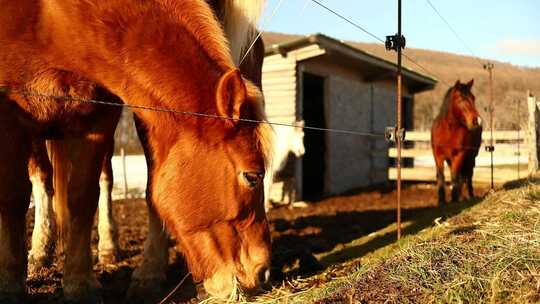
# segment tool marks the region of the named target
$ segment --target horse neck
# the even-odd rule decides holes
[[[102,1],[66,1],[58,5],[63,6],[59,17],[53,12],[45,18],[52,18],[48,24],[56,45],[52,51],[57,64],[70,70],[95,80],[129,104],[173,109],[181,111],[206,112],[215,113],[216,109],[214,93],[219,79],[226,71],[234,67],[226,45],[224,35],[207,4],[203,1],[191,0],[175,1],[169,0],[159,0],[148,2],[120,0]],[[140,111],[143,117],[154,116],[171,117],[145,111]],[[58,25],[58,19],[65,19],[71,26],[67,28]]]
[[[457,126],[461,125],[461,123],[457,117],[455,116],[453,111],[452,110],[452,104],[451,106],[452,101],[450,101],[450,105],[449,103],[447,114],[446,112],[445,115],[444,119],[449,126],[457,127]]]

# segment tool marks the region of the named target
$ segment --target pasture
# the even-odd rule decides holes
[[[274,291],[260,299],[280,302],[281,297],[285,296],[294,299],[307,292],[337,280],[342,281],[355,270],[366,271],[365,266],[367,261],[372,261],[373,256],[382,257],[381,252],[390,253],[407,242],[408,238],[395,244],[395,191],[390,187],[373,189],[325,199],[314,203],[305,208],[294,208],[282,207],[271,210],[269,214],[273,244],[272,270]],[[97,263],[94,268],[103,287],[103,296],[106,303],[116,303],[123,300],[127,291],[133,270],[142,260],[143,243],[147,233],[147,210],[143,199],[118,200],[113,203],[114,213],[119,226],[120,262],[103,268]],[[404,188],[403,210],[403,225],[405,234],[413,236],[420,231],[433,226],[434,220],[439,216],[435,186],[430,184],[412,184]],[[40,274],[39,278],[29,278],[29,303],[61,303],[61,297],[59,263],[55,261],[52,268]],[[149,303],[158,303],[187,273],[183,260],[171,240],[169,267],[166,285],[151,298],[144,299]],[[195,299],[197,287],[188,279],[171,300],[177,303],[188,301],[199,302]],[[481,200],[451,204],[448,212],[453,215],[482,201]],[[489,192],[487,187],[477,187],[477,196],[484,196]],[[92,246],[95,252],[97,244],[96,230],[94,229]],[[29,226],[31,222],[32,212],[29,212]],[[30,225],[27,232],[31,233]]]
[[[0,153],[0,303],[389,303],[455,302],[460,303],[540,303],[539,160],[540,105],[526,84],[518,86],[529,108],[527,127],[522,121],[521,102],[514,97],[517,122],[494,123],[498,115],[493,98],[493,63],[476,56],[429,0],[429,4],[486,71],[489,101],[476,102],[472,76],[455,72],[443,79],[410,57],[401,28],[402,10],[398,0],[397,34],[383,39],[316,0],[305,2],[314,4],[383,43],[387,51],[397,52],[396,63],[319,32],[264,46],[260,19],[265,1],[218,0],[150,1],[63,1],[34,5],[27,0],[7,3],[1,13],[0,39],[6,47],[0,48],[0,142],[6,143]],[[438,114],[415,102],[415,96],[446,86],[444,99],[432,95]],[[418,136],[426,127],[415,123],[418,113],[432,124],[431,131],[417,138],[405,136],[406,130]],[[521,144],[527,145],[528,179],[521,176]],[[127,118],[133,132],[125,132],[125,116],[117,130],[123,108],[132,110],[134,120]],[[517,136],[498,138],[495,128],[517,130]],[[141,139],[136,151],[128,148],[129,136]],[[115,131],[122,156],[113,158]],[[280,0],[267,21],[273,18],[284,1]],[[481,118],[480,105],[489,118]],[[401,63],[404,58],[417,66]],[[278,125],[288,132],[277,132]]]

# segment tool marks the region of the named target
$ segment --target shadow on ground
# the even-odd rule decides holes
[[[347,247],[343,245],[378,231],[396,222],[396,209],[384,210],[357,211],[341,212],[331,215],[314,215],[298,218],[292,221],[277,219],[272,221],[273,228],[281,234],[273,239],[273,263],[274,279],[278,281],[288,278],[310,275],[323,270],[331,265],[348,261],[361,257],[368,253],[396,242],[396,234],[395,229],[380,234],[360,245]],[[402,221],[411,223],[402,230],[402,235],[414,234],[434,224],[435,220],[440,217],[451,217],[480,202],[482,197],[455,203],[449,203],[442,209],[432,202],[429,207],[408,208],[402,211]],[[331,252],[317,261],[314,254]]]

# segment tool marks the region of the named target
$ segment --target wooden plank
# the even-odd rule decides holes
[[[269,78],[264,78],[262,82],[263,88],[265,91],[265,87],[278,86],[283,85],[287,85],[296,86],[296,77],[287,77],[283,78],[275,77],[267,77]]]
[[[516,140],[522,141],[525,139],[522,133],[520,138],[518,136],[518,132],[513,130],[507,131],[494,131],[493,134],[494,140],[499,141],[505,140],[506,141],[518,141]],[[430,141],[430,131],[406,131],[406,141]],[[490,136],[490,132],[484,129],[482,136],[483,140],[489,140]]]
[[[262,71],[263,75],[270,72],[283,71],[296,71],[296,64],[294,63],[292,64],[289,63],[285,64],[274,64],[263,66],[263,67]]]
[[[294,89],[290,90],[280,90],[266,91],[265,97],[273,96],[277,97],[288,96],[296,96],[296,90]]]
[[[322,55],[326,53],[326,51],[315,44],[316,45],[312,45],[289,52],[289,56],[296,59],[296,61],[300,61],[303,60]]]
[[[294,120],[295,116],[295,112],[294,109],[288,109],[282,108],[284,109],[277,108],[275,109],[267,109],[266,113],[268,118],[277,116],[284,117],[290,117],[293,119],[290,121]]]
[[[288,90],[292,90],[296,92],[296,83],[294,82],[276,82],[274,83],[263,83],[263,91],[269,91],[267,92],[271,93],[274,91]]]
[[[430,132],[428,131],[407,131],[405,137],[407,141],[430,141]]]
[[[418,148],[411,149],[402,149],[402,157],[422,157],[433,156],[431,148],[424,148],[426,149]],[[494,157],[502,157],[517,156],[517,147],[508,146],[504,146],[500,144],[497,144],[494,153]],[[397,148],[389,148],[388,152],[388,156],[393,158],[397,157]],[[490,153],[485,151],[481,146],[478,157],[489,157]]]
[[[403,180],[410,181],[421,181],[432,182],[436,181],[436,175],[435,168],[431,167],[417,167],[413,168],[402,168],[402,172],[401,175]],[[514,180],[516,177],[516,170],[507,168],[503,169],[495,168],[494,182],[499,184]],[[490,167],[476,167],[474,172],[473,179],[473,183],[490,183]],[[388,178],[391,180],[395,180],[397,176],[397,172],[396,168],[389,168],[388,173]],[[451,177],[449,169],[445,166],[445,181],[451,181]]]

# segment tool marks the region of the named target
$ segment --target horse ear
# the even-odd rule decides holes
[[[220,79],[217,88],[216,95],[216,99],[218,115],[231,118],[235,120],[240,118],[241,109],[244,102],[246,102],[247,94],[247,90],[239,70],[237,69],[232,69],[223,75]]]
[[[466,85],[469,91],[470,91],[470,90],[472,87],[474,83],[474,79],[471,79]]]
[[[461,83],[459,79],[458,79],[455,84],[454,87],[457,87],[461,85]]]

